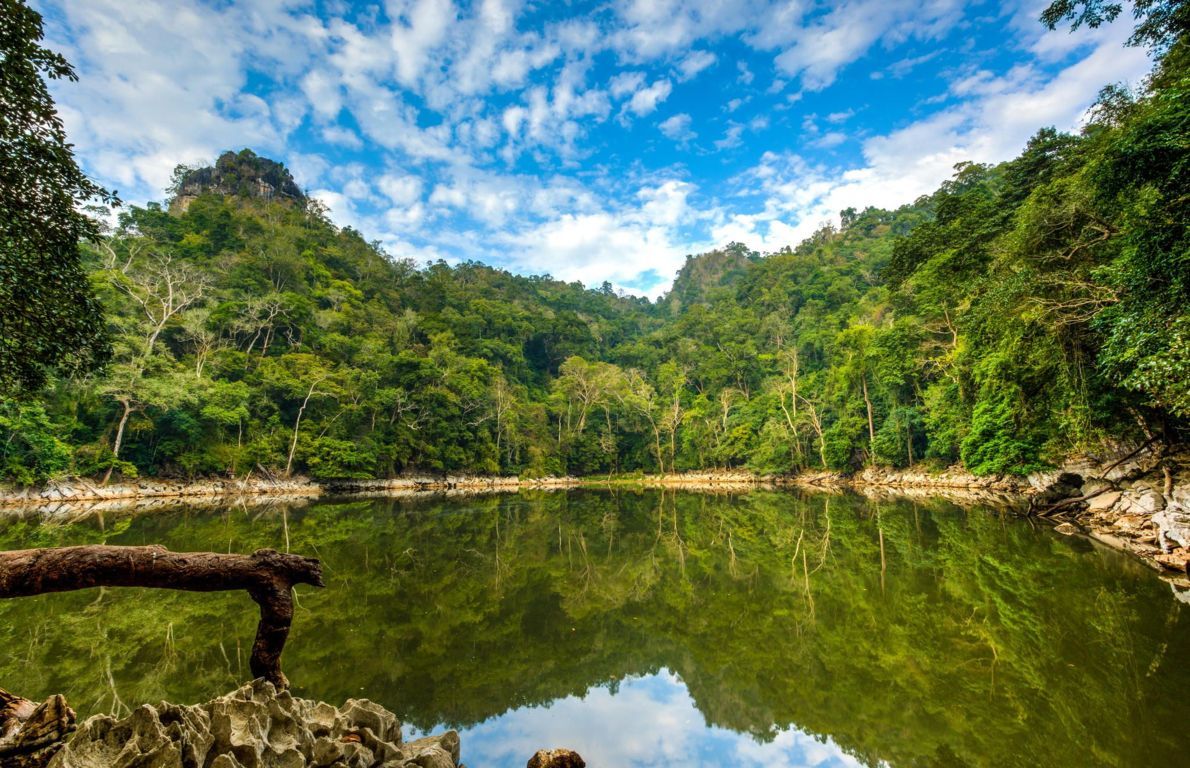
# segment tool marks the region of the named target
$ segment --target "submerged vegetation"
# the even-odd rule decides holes
[[[283,166],[245,151],[223,155],[213,169],[178,169],[171,204],[126,209],[113,230],[86,243],[82,257],[105,313],[112,354],[104,370],[83,378],[53,378],[43,389],[0,400],[0,479],[30,485],[64,473],[103,476],[305,473],[317,478],[361,478],[413,471],[548,475],[743,467],[760,472],[960,462],[975,473],[1023,473],[1123,438],[1183,438],[1190,415],[1190,154],[1190,53],[1179,3],[1136,5],[1158,60],[1147,86],[1136,93],[1108,86],[1079,135],[1043,128],[1016,159],[994,166],[964,164],[934,193],[896,210],[850,210],[797,246],[761,256],[738,244],[688,259],[669,294],[655,302],[541,277],[521,277],[476,263],[417,265],[390,258],[360,233],[333,225],[318,204],[302,195]],[[1100,4],[1066,3],[1050,8],[1051,25],[1068,17],[1094,25],[1115,15]]]

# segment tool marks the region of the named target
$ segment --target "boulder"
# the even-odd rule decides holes
[[[528,762],[526,768],[585,768],[586,762],[575,752],[568,749],[557,749],[553,750],[539,750]]]
[[[1190,550],[1190,510],[1182,505],[1175,503],[1167,506],[1162,510],[1153,515],[1152,520],[1157,527],[1159,545],[1164,552],[1170,552],[1176,545]]]
[[[395,715],[371,701],[350,699],[340,708],[294,697],[287,692],[279,692],[265,680],[257,680],[223,697],[193,707],[165,703],[141,706],[123,720],[107,715],[94,716],[83,723],[50,763],[51,768],[302,768],[306,766],[346,768],[456,768],[459,764],[459,738],[453,731],[403,744],[400,725]]]
[[[1121,493],[1117,491],[1109,491],[1101,494],[1092,498],[1087,501],[1087,510],[1093,512],[1098,512],[1107,510],[1113,507],[1121,498]]]
[[[1132,500],[1132,511],[1136,513],[1152,515],[1164,509],[1166,505],[1165,500],[1161,493],[1147,488]]]

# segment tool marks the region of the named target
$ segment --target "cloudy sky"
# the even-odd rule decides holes
[[[175,164],[210,163],[223,149],[248,147],[288,164],[300,184],[329,206],[336,223],[355,227],[399,258],[487,261],[511,269],[654,295],[666,289],[685,256],[738,240],[762,252],[795,243],[848,206],[897,206],[935,188],[958,162],[1008,160],[1041,125],[1075,129],[1102,84],[1141,80],[1151,64],[1142,51],[1121,46],[1130,31],[1126,21],[1097,31],[1047,33],[1036,20],[1043,3],[940,0],[790,0],[606,0],[600,3],[499,0],[392,0],[370,3],[329,0],[32,0],[47,19],[47,39],[76,65],[81,81],[55,85],[55,95],[84,169],[132,203],[160,199]]]
[[[591,766],[644,768],[680,765],[692,768],[732,765],[742,768],[860,768],[860,763],[827,737],[804,732],[794,727],[775,729],[763,740],[708,723],[681,678],[666,668],[655,674],[624,678],[613,691],[605,686],[590,688],[581,696],[567,696],[544,706],[516,708],[460,732],[464,763],[501,768],[520,768],[528,756],[544,746],[564,745],[578,752]],[[430,729],[430,733],[445,730],[443,726]],[[422,736],[419,731],[407,735]]]

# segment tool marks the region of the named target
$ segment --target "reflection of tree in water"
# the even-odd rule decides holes
[[[1162,585],[1135,562],[988,512],[966,514],[948,505],[767,492],[717,496],[672,492],[534,494],[430,502],[374,501],[326,502],[281,513],[233,510],[39,526],[21,521],[0,523],[0,546],[161,542],[172,548],[246,551],[269,545],[317,555],[327,563],[328,590],[304,593],[285,661],[299,694],[336,701],[363,694],[391,706],[415,725],[472,724],[515,707],[546,702],[667,666],[681,676],[708,722],[765,738],[790,725],[828,737],[868,763],[1005,765],[1176,762],[1185,715],[1189,617],[1169,600]],[[226,690],[246,676],[246,651],[255,617],[233,596],[109,590],[0,602],[0,674],[7,687],[35,697],[60,690],[88,712],[159,698],[194,701]]]

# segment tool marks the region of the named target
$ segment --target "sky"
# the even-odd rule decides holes
[[[612,689],[606,686],[591,687],[580,696],[565,696],[546,705],[515,708],[460,732],[463,762],[495,768],[518,768],[539,749],[563,745],[578,752],[591,766],[634,768],[677,766],[704,768],[729,765],[744,768],[860,768],[861,763],[827,737],[810,734],[793,727],[775,729],[763,740],[708,723],[681,678],[666,668],[655,674],[625,677]],[[431,728],[428,733],[441,733],[447,726]],[[425,734],[415,731],[407,735],[416,738]]]
[[[30,0],[46,19],[46,42],[76,65],[79,82],[56,82],[52,90],[83,170],[133,204],[163,199],[174,166],[210,164],[222,150],[248,148],[288,165],[300,186],[329,207],[332,220],[380,243],[391,256],[424,262],[478,260],[524,274],[543,274],[655,297],[667,290],[686,257],[737,241],[763,253],[795,245],[847,207],[896,207],[934,190],[960,163],[1010,160],[1039,127],[1077,130],[1101,86],[1115,82],[1138,84],[1152,65],[1144,51],[1122,45],[1131,31],[1127,20],[1095,30],[1049,32],[1036,20],[1045,4],[1029,0],[965,3],[954,0],[606,0],[602,2],[490,0],[392,0],[376,3],[306,0]]]

